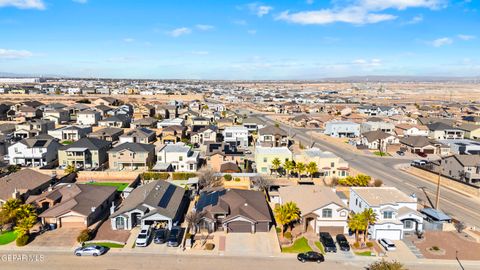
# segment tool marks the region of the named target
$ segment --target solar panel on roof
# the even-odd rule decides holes
[[[33,146],[34,147],[42,147],[48,142],[45,140],[38,140],[38,142],[37,140]]]
[[[159,207],[166,208],[168,205],[172,197],[175,192],[176,188],[174,185],[169,185],[161,199],[159,203]]]

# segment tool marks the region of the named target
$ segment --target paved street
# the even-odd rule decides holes
[[[343,261],[336,261],[328,260],[320,265],[313,263],[307,263],[303,264],[297,261],[295,256],[281,257],[242,257],[177,255],[177,256],[170,255],[144,254],[112,252],[101,257],[96,258],[92,257],[76,257],[71,253],[59,253],[53,252],[43,253],[39,252],[33,253],[30,252],[18,253],[13,257],[13,253],[0,252],[0,269],[11,270],[34,269],[38,270],[49,269],[67,269],[71,270],[92,268],[101,270],[106,269],[110,270],[121,269],[167,269],[171,270],[182,269],[194,269],[199,270],[206,269],[210,270],[221,269],[241,270],[246,269],[275,269],[279,270],[286,269],[294,269],[298,270],[309,269],[334,269],[339,270],[362,269],[371,261],[371,258]],[[440,261],[436,262],[428,261],[424,261],[413,264],[406,264],[409,270],[455,270],[460,268],[456,261]],[[465,262],[465,269],[480,269],[477,264]],[[27,261],[28,259],[37,261]]]
[[[382,179],[386,185],[394,186],[408,194],[415,193],[419,199],[435,202],[436,185],[432,183],[399,170],[396,166],[409,161],[388,158],[372,157],[355,154],[335,145],[308,136],[305,129],[299,129],[287,126],[279,122],[280,127],[291,134],[295,134],[294,139],[299,140],[305,145],[309,145],[311,141],[315,142],[315,146],[323,150],[332,152],[346,160],[353,167],[375,178]],[[441,187],[441,193],[440,208],[445,212],[473,226],[480,227],[480,200],[467,196],[446,188]],[[276,122],[264,116],[255,115],[256,117],[271,125]],[[419,187],[424,187],[424,191]]]

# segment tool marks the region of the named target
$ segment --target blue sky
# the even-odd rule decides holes
[[[478,0],[294,0],[285,1],[171,0],[0,0],[0,72],[46,74],[95,77],[179,79],[317,79],[327,77],[362,75],[399,75],[480,76],[480,4]]]

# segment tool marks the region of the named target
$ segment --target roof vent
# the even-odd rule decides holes
[[[245,203],[244,206],[247,207],[248,205],[248,203]]]

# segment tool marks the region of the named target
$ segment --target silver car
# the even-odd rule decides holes
[[[94,246],[88,246],[77,248],[74,252],[75,255],[78,256],[99,256],[104,254],[107,252],[107,248],[106,247],[93,245]]]

